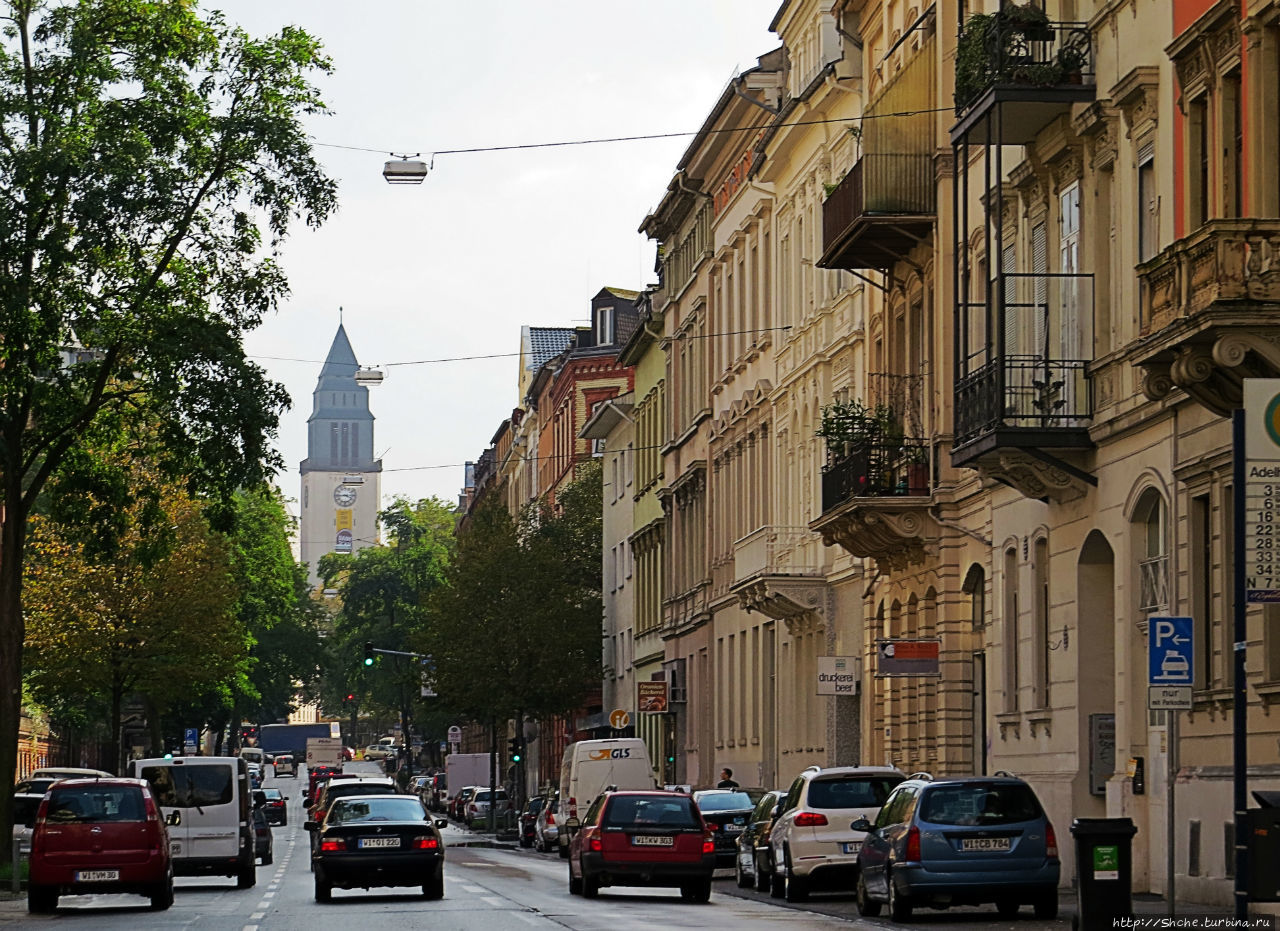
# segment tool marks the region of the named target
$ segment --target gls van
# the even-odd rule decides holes
[[[156,758],[130,761],[129,775],[147,780],[167,822],[172,811],[180,812],[180,821],[169,827],[170,849],[175,875],[223,875],[236,877],[238,888],[252,887],[256,881],[256,862],[254,854],[254,830],[251,818],[251,795],[247,763],[242,757],[179,757],[171,759]]]
[[[568,858],[570,837],[577,829],[579,820],[594,800],[607,789],[645,791],[657,788],[644,741],[638,738],[616,738],[573,742],[567,746],[562,760],[560,790],[561,810],[565,819],[563,828],[558,835],[559,853],[562,858]]]

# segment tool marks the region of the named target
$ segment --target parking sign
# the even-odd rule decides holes
[[[1149,685],[1154,686],[1192,686],[1194,678],[1194,661],[1193,621],[1191,617],[1150,617],[1148,630],[1149,642]]]

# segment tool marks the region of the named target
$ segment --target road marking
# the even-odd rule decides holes
[[[495,907],[500,907],[508,904],[507,900],[494,896],[482,896],[481,900]]]
[[[263,894],[263,898],[264,900],[272,898],[276,894],[270,891]]]
[[[251,920],[259,920],[265,917],[265,911],[259,911],[253,913],[249,916]]]
[[[258,925],[246,925],[241,931],[258,931],[259,927]]]
[[[463,889],[469,893],[478,894],[485,892],[486,890],[480,887],[472,885],[464,885]]]

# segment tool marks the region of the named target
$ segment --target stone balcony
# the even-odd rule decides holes
[[[764,525],[735,542],[733,557],[733,582],[731,588],[746,611],[757,611],[775,619],[794,622],[807,615],[825,614],[829,592],[825,577],[824,553],[821,540],[805,526]]]
[[[1242,379],[1280,377],[1280,218],[1214,219],[1137,268],[1141,287],[1142,335],[1134,347],[1133,359],[1144,370],[1143,393],[1152,400],[1163,400],[1177,387],[1208,409],[1224,417],[1242,404]]]

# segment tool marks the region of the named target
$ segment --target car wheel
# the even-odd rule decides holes
[[[859,873],[856,889],[856,903],[860,916],[872,918],[879,916],[882,906],[878,901],[872,900],[869,896],[863,876]]]
[[[270,865],[273,861],[273,850],[269,847],[268,849],[261,859],[262,865]]]
[[[237,883],[237,888],[249,888],[255,886],[256,882],[256,864],[254,859],[251,854],[246,863],[242,862],[239,867],[236,875]]]
[[[317,874],[314,881],[314,897],[316,902],[323,903],[330,902],[332,897],[332,884],[325,879],[322,875]]]
[[[532,842],[529,838],[522,834],[519,841],[519,846],[522,848],[527,849],[532,846]]]
[[[808,899],[809,891],[808,881],[795,875],[789,871],[786,879],[785,888],[785,900],[794,903],[806,901]]]
[[[600,881],[598,877],[584,874],[581,883],[581,893],[584,898],[597,898],[600,890]]]
[[[762,863],[759,859],[756,859],[754,865],[754,886],[757,892],[765,893],[769,891],[770,887],[770,875],[772,871],[771,863],[767,860]]]
[[[770,894],[771,898],[778,899],[784,899],[786,883],[785,877],[775,870],[770,875]]]
[[[558,844],[558,849],[560,858],[568,860],[569,856],[569,849],[567,844]]]
[[[909,899],[900,895],[896,888],[895,882],[891,874],[886,875],[888,899],[888,907],[890,915],[893,921],[902,923],[910,922],[912,915],[913,907]]]
[[[1056,890],[1038,896],[1034,903],[1034,914],[1037,919],[1044,920],[1051,920],[1057,918],[1059,907],[1059,899]]]
[[[150,908],[157,911],[170,909],[174,902],[174,891],[172,877],[168,877],[165,881],[160,884],[150,896]]]
[[[739,888],[751,888],[754,884],[754,878],[745,873],[742,866],[741,857],[740,853],[735,860],[735,867],[736,883]]]
[[[441,868],[433,877],[423,884],[422,891],[425,898],[431,900],[438,900],[444,898],[444,888],[443,869]]]
[[[1002,900],[997,902],[997,911],[1000,917],[1004,919],[1015,919],[1018,913],[1020,904],[1017,900]]]
[[[28,891],[28,912],[38,914],[45,914],[54,912],[57,908],[58,898],[56,888],[52,887],[30,885]]]
[[[569,891],[571,895],[581,895],[583,890],[583,879],[573,877],[572,867],[570,865],[569,870]]]
[[[682,899],[689,902],[706,903],[710,898],[712,885],[711,878],[700,880],[682,884],[680,888]]]
[[[535,845],[536,850],[541,853],[546,853],[548,850],[543,838],[539,836],[536,840]]]

